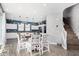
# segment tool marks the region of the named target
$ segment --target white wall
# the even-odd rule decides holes
[[[2,35],[2,10],[0,5],[0,43],[1,45]]]
[[[54,43],[62,43],[62,27],[63,29],[62,25],[63,26],[61,22],[63,21],[58,17],[57,18],[58,14],[57,16],[53,15],[51,15],[47,17],[47,32],[49,41],[51,44]],[[58,25],[58,27],[55,26]],[[61,15],[60,14],[60,16],[61,16]]]
[[[5,40],[6,36],[5,38],[6,35],[5,28],[5,22],[6,24],[5,19],[5,13],[2,13],[2,16],[0,18],[0,44],[5,44],[6,38]]]
[[[6,24],[5,19],[5,12],[4,14],[0,5],[0,45],[4,45],[6,40],[5,39],[5,22]]]
[[[5,44],[6,40],[6,22],[5,13],[3,13],[2,20],[2,43]]]
[[[2,16],[0,16],[0,43],[1,45],[2,35]]]

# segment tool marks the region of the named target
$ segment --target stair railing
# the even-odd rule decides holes
[[[62,47],[65,49],[67,49],[67,32],[64,28],[63,33],[63,37],[62,35],[63,38],[62,43]]]

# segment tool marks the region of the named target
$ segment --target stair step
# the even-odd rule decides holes
[[[72,45],[70,45],[69,44],[68,49],[77,50],[79,50],[79,44],[78,46],[74,45],[76,46]]]
[[[69,45],[79,45],[79,43],[71,42],[66,43]]]
[[[79,50],[79,41],[76,35],[73,31],[71,27],[67,24],[65,24],[65,28],[67,32],[67,43],[68,49],[74,49]]]
[[[79,46],[79,44],[69,44],[71,43],[67,44],[69,46]]]

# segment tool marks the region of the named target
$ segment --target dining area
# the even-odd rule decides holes
[[[36,23],[31,24],[27,24],[27,26],[25,23],[24,27],[25,29],[24,30],[26,31],[22,31],[22,27],[24,26],[20,26],[23,24],[19,25],[18,24],[18,28],[19,32],[17,32],[17,40],[18,38],[17,47],[17,55],[20,55],[20,52],[23,48],[25,51],[25,52],[32,56],[35,55],[39,55],[39,56],[43,55],[43,53],[47,51],[48,52],[50,52],[49,47],[49,43],[47,39],[46,26],[46,22],[44,19],[44,21]],[[31,31],[30,32],[30,30],[31,30]]]
[[[47,51],[48,52],[50,52],[49,48],[49,44],[47,40],[47,35],[43,33],[39,34],[40,33],[19,33],[18,36],[17,50],[17,55],[20,55],[20,51],[23,49],[25,49],[25,53],[27,53],[32,56],[38,55],[42,56],[40,55],[44,55],[42,54]]]
[[[47,39],[46,26],[46,20],[45,20],[38,22],[33,22],[18,20],[20,21],[16,20],[6,19],[6,41],[4,49],[1,55],[6,55],[4,56],[8,55],[15,56],[13,55],[19,56],[24,55],[28,56],[26,55],[33,56],[39,55],[39,56],[43,55],[44,52],[50,52],[49,45],[49,43]],[[22,52],[23,51],[25,52]]]

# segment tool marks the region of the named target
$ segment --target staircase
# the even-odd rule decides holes
[[[72,50],[70,49],[75,50],[79,50],[79,41],[76,35],[73,31],[71,27],[67,24],[65,24],[65,29],[67,32],[67,46],[68,50]]]

